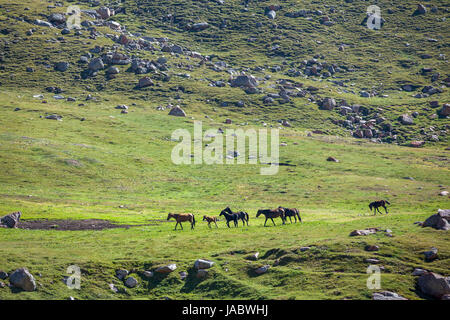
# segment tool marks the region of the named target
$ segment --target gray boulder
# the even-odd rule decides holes
[[[130,277],[127,278],[124,284],[129,288],[133,288],[137,286],[138,282],[135,278],[130,276]]]
[[[19,288],[26,291],[32,291],[36,290],[36,284],[33,275],[25,268],[21,268],[16,270],[11,274],[10,278],[10,282],[14,287]]]
[[[4,216],[0,218],[0,226],[5,227],[12,228],[16,228],[21,216],[21,212],[15,212]]]
[[[57,62],[55,65],[55,70],[62,72],[65,72],[68,68],[70,64],[67,62]]]
[[[401,124],[406,125],[410,125],[414,124],[414,121],[412,117],[406,114],[401,115],[398,119],[399,120]]]
[[[417,282],[418,286],[422,292],[433,297],[440,299],[445,295],[450,294],[450,277],[445,277],[441,275],[434,273],[430,272],[422,275],[418,278]]]
[[[438,213],[433,215],[432,215],[423,222],[422,227],[431,227],[440,230],[449,230],[450,228],[450,210],[448,209],[444,210],[440,209],[438,209]]]
[[[89,70],[96,71],[100,70],[104,68],[104,64],[102,59],[100,58],[96,58],[92,59],[88,66]]]
[[[250,75],[240,75],[231,81],[231,86],[234,87],[248,87],[253,88],[258,86],[258,82],[254,76]]]
[[[165,274],[173,272],[173,271],[177,269],[176,264],[170,264],[168,265],[159,267],[154,271],[156,272]]]
[[[396,293],[388,291],[385,291],[381,292],[373,293],[372,299],[375,300],[409,300],[401,296]]]
[[[186,115],[185,111],[178,106],[173,107],[170,111],[169,114],[169,115],[174,116],[182,117],[186,117]]]

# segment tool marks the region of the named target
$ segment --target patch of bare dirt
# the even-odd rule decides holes
[[[17,228],[23,229],[38,230],[51,230],[49,229],[66,231],[69,230],[99,230],[115,228],[125,228],[127,229],[131,227],[142,226],[155,225],[155,223],[139,225],[131,225],[115,224],[107,220],[96,219],[76,220],[50,220],[44,219],[42,220],[20,220],[18,224]]]

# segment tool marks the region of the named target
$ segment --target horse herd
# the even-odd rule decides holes
[[[291,224],[293,216],[296,224],[298,218],[299,222],[302,222],[298,209],[294,208],[287,208],[279,206],[277,209],[261,209],[257,211],[256,218],[258,218],[261,214],[265,216],[265,221],[264,225],[265,227],[269,218],[275,226],[274,218],[280,217],[284,225],[288,217]],[[234,212],[228,207],[220,212],[219,217],[223,216],[224,216],[228,228],[230,228],[230,222],[234,222],[234,227],[238,227],[238,221],[241,220],[244,226],[249,223],[249,217],[248,213],[241,211]],[[176,220],[175,231],[179,223],[182,230],[183,228],[181,223],[188,221],[191,223],[191,229],[194,229],[195,223],[195,216],[190,213],[179,213],[181,214],[168,213],[167,221],[173,218]],[[385,205],[390,204],[387,200],[379,200],[369,203],[369,209],[374,211],[374,216],[378,212],[382,214],[378,207],[382,207],[385,209],[385,213],[388,214],[388,211]],[[202,220],[207,222],[210,229],[211,227],[211,223],[214,223],[217,229],[217,221],[220,221],[218,217],[205,215]]]
[[[259,217],[261,214],[265,216],[265,221],[264,226],[266,226],[267,220],[270,219],[275,226],[275,223],[273,219],[280,217],[282,221],[284,225],[288,217],[292,224],[292,218],[293,216],[296,224],[298,218],[299,222],[302,222],[298,209],[294,208],[286,208],[281,206],[275,209],[262,209],[257,211],[256,217]],[[208,223],[208,227],[211,228],[211,223],[215,224],[216,228],[218,228],[217,222],[222,215],[225,218],[227,227],[230,228],[230,222],[234,223],[234,227],[238,227],[238,221],[241,220],[244,226],[247,225],[248,227],[249,217],[248,213],[241,211],[234,212],[228,207],[220,212],[219,217],[211,216],[203,216],[203,221],[206,221]],[[188,213],[181,213],[179,214],[169,213],[167,219],[168,221],[172,218],[176,219],[175,231],[179,223],[182,230],[183,228],[181,223],[187,221],[191,223],[191,229],[194,229],[195,223],[196,223],[194,214]]]

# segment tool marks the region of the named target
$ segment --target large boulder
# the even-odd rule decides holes
[[[398,119],[399,120],[401,124],[406,125],[410,125],[414,124],[414,121],[412,117],[406,114],[401,115]]]
[[[68,68],[70,64],[67,62],[57,62],[55,65],[55,69],[56,71],[65,72]]]
[[[155,85],[154,84],[151,78],[147,77],[145,77],[140,79],[138,84],[138,88],[143,88],[151,86]]]
[[[435,298],[441,299],[445,295],[450,294],[450,277],[445,277],[441,275],[434,273],[430,272],[424,274],[419,277],[417,283],[419,288],[422,292]]]
[[[450,104],[446,103],[447,104],[444,104],[442,108],[438,111],[439,116],[444,117],[446,117],[450,115]]]
[[[102,19],[108,19],[112,14],[111,15],[111,10],[107,7],[103,6],[98,9],[97,8],[97,13],[99,14]]]
[[[21,216],[21,212],[15,212],[4,216],[0,218],[0,225],[1,227],[16,228]]]
[[[249,87],[253,88],[258,86],[258,82],[254,76],[250,75],[239,75],[239,76],[233,79],[232,78],[231,85],[233,87]]]
[[[206,22],[199,22],[201,23],[197,23],[193,24],[190,28],[190,31],[201,31],[206,29],[210,27],[210,25]]]
[[[440,209],[438,209],[438,213],[430,216],[423,222],[422,227],[431,227],[440,230],[449,230],[450,228],[450,210],[448,209],[444,210]]]
[[[48,20],[53,24],[57,24],[56,25],[62,24],[66,22],[66,19],[64,15],[60,13],[53,13],[49,16]]]
[[[127,278],[124,284],[129,288],[133,288],[137,286],[138,282],[135,278],[130,276],[130,277]]]
[[[10,282],[14,287],[19,288],[26,291],[34,291],[36,288],[36,284],[33,275],[25,268],[21,268],[16,270],[10,275]]]

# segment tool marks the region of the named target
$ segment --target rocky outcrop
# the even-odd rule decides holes
[[[450,228],[450,210],[448,209],[444,210],[440,209],[438,209],[438,213],[433,215],[432,215],[423,222],[422,227],[431,227],[440,230],[449,230]]]
[[[21,216],[21,212],[15,212],[4,216],[0,218],[0,227],[15,228],[16,228],[19,222]]]

